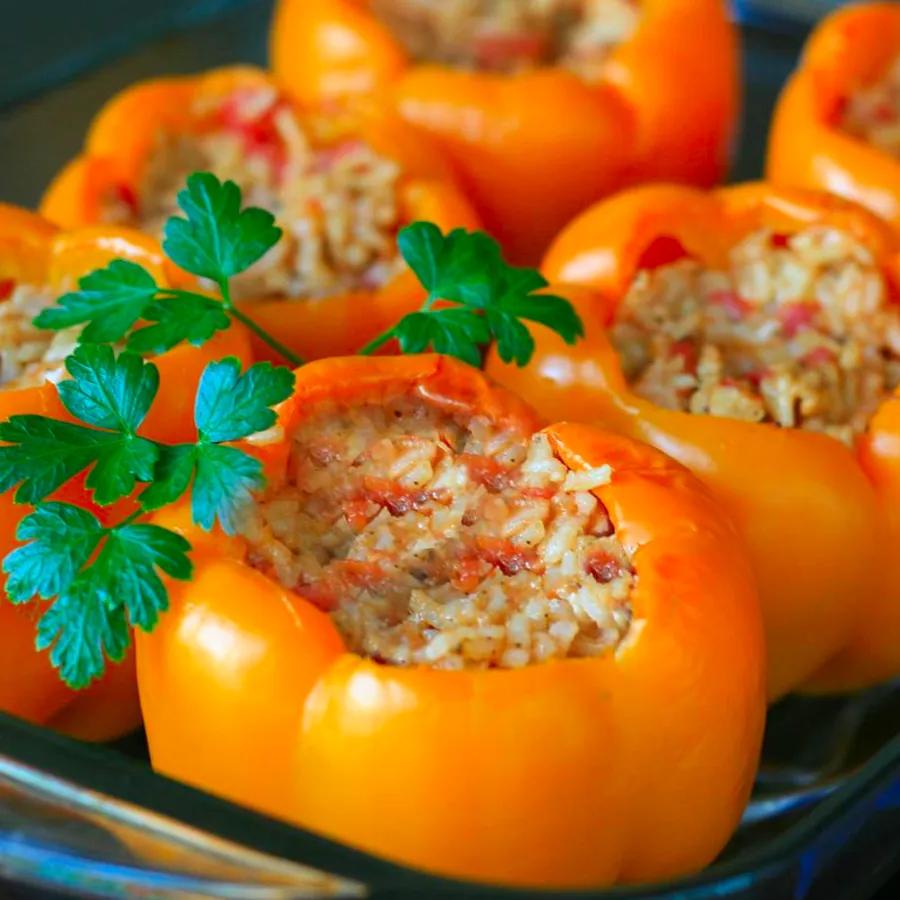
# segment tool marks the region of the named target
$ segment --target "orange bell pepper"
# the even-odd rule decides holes
[[[274,71],[301,102],[308,105],[370,93],[389,97],[404,118],[442,143],[487,226],[515,262],[535,263],[558,229],[589,204],[631,182],[666,179],[706,186],[716,183],[726,172],[738,105],[738,64],[735,34],[722,0],[643,0],[637,32],[611,52],[598,83],[592,84],[559,67],[544,67],[511,75],[455,70],[449,67],[414,63],[388,29],[367,8],[367,0],[279,0],[271,41]]]
[[[900,160],[843,130],[840,122],[847,100],[853,93],[877,80],[900,54],[900,5],[883,2],[850,5],[825,18],[810,38],[800,64],[788,82],[778,102],[770,136],[766,176],[775,183],[826,190],[860,203],[900,227]]]
[[[773,699],[799,686],[824,690],[854,689],[900,673],[900,572],[883,557],[900,532],[885,525],[886,511],[896,518],[891,491],[900,488],[900,471],[890,455],[899,452],[887,437],[892,400],[855,450],[830,437],[796,429],[664,409],[634,394],[627,385],[618,356],[604,331],[637,272],[687,255],[713,268],[725,268],[729,249],[748,234],[764,226],[784,235],[813,224],[833,226],[854,236],[872,251],[896,299],[900,301],[900,243],[888,227],[861,207],[826,195],[751,183],[710,193],[672,186],[641,187],[597,206],[564,230],[549,252],[543,269],[550,280],[582,286],[570,291],[586,325],[587,338],[571,349],[543,328],[538,330],[536,355],[528,368],[514,371],[492,354],[486,370],[500,382],[520,392],[543,413],[599,423],[646,442],[679,460],[706,482],[734,518],[746,538],[757,572],[769,648],[769,693]]]
[[[583,886],[661,878],[699,869],[719,852],[741,815],[753,779],[764,714],[763,638],[752,576],[737,533],[689,472],[647,447],[585,426],[561,424],[545,430],[558,457],[574,471],[609,463],[615,472],[610,484],[597,490],[634,562],[638,580],[632,601],[637,628],[613,654],[501,670],[442,670],[381,664],[350,652],[328,615],[249,564],[245,539],[205,533],[190,524],[186,508],[161,513],[161,523],[181,530],[194,545],[195,580],[170,586],[171,607],[154,632],[137,636],[139,685],[152,761],[156,770],[399,862],[451,876],[525,885]],[[477,370],[443,357],[334,358],[297,370],[296,394],[281,407],[278,434],[269,444],[246,446],[262,458],[271,484],[284,479],[291,434],[321,403],[365,404],[403,395],[464,417],[476,414],[533,434],[537,420],[519,400],[494,387]]]
[[[132,655],[110,670],[105,678],[81,693],[68,690],[50,665],[47,655],[34,650],[36,613],[32,606],[14,606],[2,598],[0,604],[0,698],[0,709],[78,736],[98,740],[113,738],[138,726],[140,720]],[[80,276],[107,264],[113,258],[126,258],[147,267],[161,283],[172,283],[180,278],[152,239],[123,229],[91,227],[64,233],[36,214],[0,204],[0,281],[9,290],[21,283],[61,292],[72,289]],[[143,431],[152,438],[173,442],[190,439],[193,427],[193,390],[207,361],[234,354],[249,362],[249,340],[241,327],[222,332],[202,348],[179,346],[155,360],[160,372],[160,399],[146,419]],[[47,382],[35,387],[0,387],[0,420],[18,414],[41,414],[56,418],[69,419],[53,385]],[[16,547],[15,530],[29,508],[13,503],[12,492],[0,494],[0,558]],[[56,498],[89,507],[102,518],[109,512],[91,506],[82,481],[78,479],[63,488]]]
[[[161,135],[200,135],[223,128],[220,120],[207,111],[215,100],[255,89],[278,89],[276,83],[263,71],[246,66],[214,70],[200,76],[160,79],[133,86],[112,99],[93,121],[83,154],[66,166],[44,195],[41,210],[49,218],[68,228],[101,221],[105,201],[114,196],[128,205],[138,204],[141,179]],[[422,303],[426,296],[412,274],[405,271],[380,287],[309,299],[293,298],[254,299],[245,305],[252,318],[305,360],[354,352]],[[426,139],[419,136],[395,116],[372,106],[351,113],[328,113],[329,134],[325,147],[352,140],[360,140],[400,166],[399,199],[402,221],[430,220],[446,230],[455,227],[477,228],[481,223],[457,188],[447,165]],[[254,338],[256,357],[272,358],[272,349]]]

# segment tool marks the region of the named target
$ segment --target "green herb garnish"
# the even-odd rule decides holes
[[[230,279],[248,269],[279,241],[282,233],[270,212],[256,208],[241,208],[241,191],[232,181],[221,182],[211,173],[195,173],[188,178],[187,188],[178,194],[178,204],[185,217],[171,217],[166,224],[163,248],[170,259],[187,272],[214,282],[220,294],[219,300],[196,292],[160,287],[150,272],[136,263],[119,259],[79,280],[79,290],[59,297],[57,305],[41,312],[34,321],[37,327],[56,330],[84,324],[79,343],[124,343],[127,350],[143,354],[160,354],[185,341],[198,347],[229,326],[232,319],[240,321],[289,362],[299,366],[303,361],[246,315],[233,303]]]
[[[206,366],[195,397],[194,420],[198,437],[193,443],[171,445],[148,439],[139,433],[160,388],[158,369],[141,356],[162,353],[183,342],[199,346],[238,319],[292,364],[303,362],[239,310],[232,300],[231,279],[258,261],[282,236],[271,215],[257,208],[242,209],[240,188],[208,173],[194,173],[177,199],[184,216],[168,220],[163,250],[181,268],[216,285],[220,297],[160,287],[146,268],[121,259],[80,279],[79,288],[36,317],[36,326],[55,330],[82,325],[78,349],[65,361],[70,378],[56,386],[62,403],[75,422],[64,422],[37,415],[16,415],[0,425],[0,492],[15,489],[15,501],[36,507],[20,522],[16,537],[24,543],[3,560],[9,599],[18,605],[39,598],[49,602],[38,625],[37,648],[51,650],[51,660],[69,685],[81,688],[102,675],[107,660],[120,661],[128,647],[130,627],[151,631],[169,602],[163,577],[191,579],[190,545],[181,535],[140,519],[189,493],[193,520],[207,531],[217,523],[227,534],[236,532],[241,508],[264,483],[261,462],[230,443],[270,428],[277,420],[272,407],[289,396],[295,380],[290,370],[262,363],[242,372],[239,360],[228,358]],[[444,235],[434,224],[419,222],[402,229],[397,240],[401,254],[427,291],[425,304],[359,351],[368,355],[394,338],[406,354],[432,349],[480,366],[484,349],[495,340],[501,358],[525,366],[535,350],[526,321],[549,326],[571,345],[584,333],[581,321],[567,300],[541,291],[549,285],[536,270],[508,266],[497,243],[486,234],[458,229]],[[111,525],[94,511],[48,498],[81,473],[100,508],[126,499],[132,512]]]
[[[429,294],[421,309],[408,315],[361,350],[362,355],[371,354],[392,339],[396,339],[404,353],[420,353],[431,347],[436,352],[455,356],[475,366],[482,364],[482,349],[494,340],[502,360],[525,366],[534,353],[534,340],[523,321],[537,322],[550,328],[571,345],[583,334],[583,325],[569,301],[551,294],[535,294],[549,284],[535,269],[513,267],[505,262],[499,244],[487,234],[456,229],[445,235],[433,223],[417,222],[401,230],[398,243],[401,254]]]
[[[81,345],[65,362],[70,378],[56,386],[62,403],[79,424],[62,422],[37,415],[17,415],[0,424],[0,491],[18,486],[14,499],[36,505],[36,510],[21,521],[16,537],[26,543],[5,557],[2,569],[8,574],[7,593],[13,603],[24,603],[36,597],[53,601],[39,622],[37,649],[52,647],[51,659],[69,685],[81,688],[104,673],[105,657],[118,662],[128,646],[130,625],[151,631],[169,599],[159,572],[183,581],[192,577],[188,542],[174,531],[137,521],[146,513],[176,501],[190,489],[193,521],[208,530],[216,523],[229,534],[236,529],[238,516],[251,491],[263,485],[261,462],[229,443],[271,427],[277,419],[272,407],[290,395],[295,377],[290,370],[262,362],[242,373],[239,361],[231,358],[207,365],[197,390],[194,419],[199,436],[195,442],[168,446],[137,434],[157,395],[159,377],[155,365],[126,350],[117,356],[109,345]],[[46,499],[74,476],[84,471],[96,502],[102,507],[131,496],[138,487],[137,509],[113,525],[104,525],[92,511]]]

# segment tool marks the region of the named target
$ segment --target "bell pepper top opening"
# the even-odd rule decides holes
[[[900,55],[896,55],[879,80],[852,93],[843,103],[839,124],[843,130],[872,146],[900,159]]]
[[[424,0],[371,0],[371,7],[376,16],[389,28],[411,56],[418,61],[437,63],[473,70],[509,73],[544,65],[559,65],[590,81],[598,81],[609,53],[632,36],[640,21],[640,3],[635,0],[444,0],[440,4]]]
[[[190,172],[211,171],[223,180],[231,179],[241,186],[245,203],[273,212],[284,232],[282,239],[263,259],[233,281],[233,297],[242,300],[293,297],[309,298],[382,287],[404,268],[396,248],[396,236],[402,222],[401,167],[358,137],[340,115],[301,115],[271,83],[243,84],[224,92],[198,91],[190,111],[191,125],[187,130],[160,128],[136,185],[111,183],[101,200],[101,220],[131,226],[160,237],[167,219],[177,212],[176,197]]]
[[[832,227],[812,226],[787,235],[763,229],[748,235],[732,248],[727,271],[708,268],[689,258],[638,273],[617,311],[610,335],[633,391],[665,408],[825,432],[851,445],[885,398],[900,382],[900,310],[871,251],[848,234]]]
[[[65,373],[64,360],[76,347],[81,325],[55,332],[38,328],[33,323],[33,319],[56,301],[56,293],[46,287],[5,279],[0,292],[0,389],[9,390],[37,386],[47,381],[58,382]]]
[[[608,465],[576,473],[560,461],[545,434],[530,435],[482,415],[460,417],[402,392],[377,404],[322,403],[307,413],[293,435],[285,477],[247,510],[243,530],[251,563],[330,614],[350,650],[388,665],[426,665],[440,669],[513,668],[554,659],[595,656],[614,650],[627,634],[632,618],[630,597],[637,578],[630,558],[617,537],[605,507],[593,492],[613,477]]]

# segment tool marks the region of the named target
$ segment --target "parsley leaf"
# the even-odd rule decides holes
[[[421,353],[430,346],[437,352],[457,357],[476,367],[481,364],[481,356],[478,347],[491,341],[491,333],[486,320],[480,316],[472,315],[469,310],[456,307],[409,314],[397,325],[395,335],[404,353]]]
[[[58,305],[44,310],[35,318],[34,323],[39,328],[58,330],[88,322],[79,339],[87,343],[115,343],[121,341],[142,316],[159,291],[153,276],[137,263],[116,258],[106,268],[95,271],[79,279],[79,291],[66,294],[59,298]]]
[[[185,292],[170,292],[160,294],[144,309],[143,318],[151,323],[131,333],[126,344],[129,351],[144,355],[165,353],[183,341],[195,346],[201,346],[218,332],[228,328],[231,321],[224,305],[213,298],[202,295]]]
[[[222,296],[216,299],[197,292],[161,287],[150,272],[133,261],[118,259],[80,279],[79,290],[61,296],[56,305],[41,312],[33,321],[37,327],[56,330],[82,325],[79,343],[124,343],[128,350],[141,354],[161,354],[183,342],[200,346],[237,319],[294,366],[303,364],[298,356],[262,328],[233,303],[229,279],[247,269],[277,243],[282,233],[269,212],[256,208],[241,208],[241,191],[232,181],[220,182],[212,173],[195,173],[187,179],[187,188],[178,194],[178,203],[186,217],[173,216],[166,224],[164,249],[171,260],[190,273],[214,281]]]
[[[408,315],[361,350],[362,355],[371,353],[395,337],[404,353],[422,352],[430,347],[437,352],[454,356],[476,366],[481,364],[483,348],[493,340],[502,359],[524,366],[530,361],[536,344],[524,322],[530,321],[545,325],[571,344],[583,335],[583,325],[569,301],[555,295],[534,293],[547,287],[548,283],[536,270],[510,266],[504,261],[499,244],[485,233],[456,229],[445,235],[433,223],[417,222],[401,230],[398,236],[398,246],[403,257],[429,294],[421,310]]]
[[[267,363],[257,363],[242,374],[239,360],[232,357],[208,364],[202,376],[195,403],[195,421],[202,441],[219,442],[237,440],[272,427],[276,420],[276,415],[270,407],[288,398],[293,390],[295,377],[290,370]]]
[[[6,586],[7,595],[13,603],[22,603],[37,597],[48,599],[65,590],[95,551],[104,533],[102,525],[93,514],[79,507],[64,503],[52,502],[40,505],[19,523],[16,533],[17,540],[30,542],[12,551],[3,561],[3,571],[9,574]]]
[[[206,530],[211,529],[217,520],[225,534],[233,534],[238,530],[241,511],[251,499],[251,492],[263,486],[264,480],[260,461],[236,448],[218,445],[206,445],[198,448],[192,492],[192,516],[195,522]]]
[[[201,378],[195,405],[195,421],[199,437],[196,444],[163,448],[153,484],[140,497],[143,509],[156,509],[173,502],[191,486],[192,517],[204,529],[211,529],[217,520],[226,534],[237,531],[240,510],[249,499],[252,491],[261,487],[264,481],[260,462],[240,449],[221,445],[265,430],[275,424],[276,414],[270,407],[287,398],[293,389],[294,375],[289,370],[266,363],[255,364],[242,374],[238,359],[228,358],[208,365]]]
[[[59,383],[57,388],[61,401],[73,416],[93,426],[132,433],[141,425],[157,393],[159,385],[159,373],[154,365],[143,361],[139,356],[125,352],[117,357],[111,347],[104,345],[86,345],[77,348],[66,360],[66,367],[72,378]]]
[[[87,577],[73,583],[67,591],[62,593],[39,620],[36,647],[39,651],[51,648],[50,657],[52,664],[59,670],[60,676],[69,686],[77,689],[84,688],[104,674],[107,658],[115,662],[121,662],[128,647],[130,636],[124,609],[120,606],[110,607],[106,602],[105,593]]]
[[[187,555],[190,545],[181,535],[158,526],[140,523],[124,525],[112,530],[95,562],[88,571],[92,586],[114,602],[118,601],[125,604],[131,624],[149,632],[155,627],[160,613],[168,609],[168,595],[156,569],[176,579],[189,580],[192,574],[192,565]]]
[[[166,223],[163,250],[180,267],[193,274],[216,282],[227,296],[226,285],[229,278],[246,270],[278,242],[282,233],[269,212],[256,208],[241,209],[241,191],[233,181],[220,182],[216,175],[208,173],[193,173],[187,180],[187,188],[178,194],[178,204],[187,218],[173,217]]]
[[[36,415],[17,415],[0,424],[0,440],[7,442],[0,449],[0,492],[20,484],[15,496],[16,502],[33,504],[43,500],[80,472],[89,469],[86,482],[100,505],[107,505],[130,494],[138,481],[151,481],[158,453],[155,445],[136,433],[157,392],[158,374],[155,366],[125,352],[117,358],[109,346],[87,345],[77,349],[66,361],[72,378],[57,385],[60,398],[71,414],[96,427],[88,427]]]
[[[23,603],[35,597],[54,598],[38,624],[38,650],[52,647],[51,660],[65,681],[73,687],[84,687],[104,672],[104,657],[120,662],[129,643],[129,624],[150,631],[168,604],[167,592],[158,572],[186,581],[192,574],[188,542],[181,536],[158,526],[126,522],[106,529],[92,513],[70,504],[53,502],[40,505],[20,522],[16,537],[26,543],[7,556],[2,567],[8,574],[7,591],[12,602]]]

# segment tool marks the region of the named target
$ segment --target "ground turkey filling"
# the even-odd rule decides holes
[[[711,271],[688,259],[638,274],[620,308],[610,334],[630,383],[639,394],[666,408],[823,431],[850,444],[864,428],[882,400],[900,381],[900,313],[869,250],[847,235],[832,228],[812,227],[789,236],[759,230],[733,248],[728,271]]]
[[[589,80],[596,80],[610,51],[630,37],[637,28],[640,14],[638,0],[440,0],[372,0],[373,11],[391,28],[415,59],[483,70],[509,72],[546,64],[558,64]]]
[[[75,348],[80,327],[55,332],[36,328],[31,322],[43,309],[55,302],[55,296],[48,290],[0,278],[0,388],[12,389],[37,385],[47,380],[58,381],[64,373],[64,360]]]
[[[553,452],[546,436],[526,438],[479,418],[462,421],[407,399],[376,406],[320,409],[295,435],[287,483],[247,513],[245,528],[252,563],[329,612],[351,650],[387,664],[421,664],[443,669],[513,667],[560,658],[595,656],[616,648],[631,622],[630,595],[635,582],[634,570],[602,504],[590,491],[610,480],[609,467],[571,473]]]
[[[197,120],[211,124],[201,135],[160,133],[138,189],[114,188],[104,200],[104,221],[134,226],[160,236],[166,219],[176,211],[176,196],[191,172],[203,170],[234,181],[242,188],[245,203],[272,211],[285,233],[280,242],[256,265],[233,281],[237,298],[295,297],[306,298],[380,286],[396,274],[402,264],[396,250],[396,235],[401,223],[398,190],[401,173],[396,163],[379,155],[363,141],[342,137],[338,119],[303,118],[272,88],[264,85],[240,90],[196,107]]]
[[[900,158],[900,55],[893,62],[881,80],[850,97],[844,110],[842,123],[845,130],[893,156]]]

